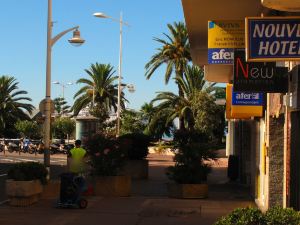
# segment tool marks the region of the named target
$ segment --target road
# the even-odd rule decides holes
[[[5,181],[7,178],[6,174],[7,174],[8,169],[15,163],[20,162],[27,162],[31,161],[43,163],[43,155],[41,154],[37,154],[37,155],[26,153],[21,153],[19,156],[19,153],[8,153],[7,151],[5,155],[2,151],[0,154],[0,204],[8,198],[5,195]],[[65,171],[66,171],[66,167],[67,157],[65,154],[53,154],[55,155],[51,155],[50,162],[51,166],[50,173],[51,179],[59,179],[59,174]]]

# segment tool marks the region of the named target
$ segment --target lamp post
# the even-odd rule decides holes
[[[62,97],[64,100],[64,90],[67,86],[68,85],[73,85],[74,83],[73,82],[63,83],[62,83],[58,81],[55,81],[51,83],[56,84],[57,84],[61,86],[62,88]]]
[[[75,31],[73,33],[73,38],[68,41],[73,44],[80,45],[84,43],[84,39],[81,39],[79,29],[78,31],[79,26],[74,27],[66,30],[58,34],[54,37],[52,39],[52,28],[53,24],[52,17],[52,0],[48,0],[48,8],[47,31],[47,45],[46,68],[46,89],[45,108],[44,112],[45,116],[44,127],[44,144],[45,148],[44,155],[44,163],[48,171],[50,172],[50,138],[51,116],[51,57],[52,47],[56,42],[58,40],[67,33],[71,31]],[[49,178],[49,173],[48,175],[48,180]]]
[[[120,114],[121,108],[120,110],[121,104],[121,91],[122,71],[122,28],[123,24],[127,26],[129,26],[129,24],[123,21],[122,15],[122,11],[120,14],[120,19],[116,19],[109,16],[103,13],[98,12],[93,14],[95,17],[102,18],[107,18],[119,23],[120,27],[120,40],[119,59],[119,64],[118,73],[119,71],[118,78],[118,93],[117,112],[117,123],[116,136],[118,137],[120,133]]]

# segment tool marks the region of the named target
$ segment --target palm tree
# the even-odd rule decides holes
[[[191,62],[190,46],[186,27],[184,23],[180,22],[174,22],[174,25],[169,24],[167,25],[170,33],[170,35],[164,33],[166,40],[158,38],[153,39],[158,42],[163,46],[157,49],[157,53],[152,56],[149,62],[145,65],[146,71],[145,75],[148,80],[156,70],[158,68],[162,65],[166,64],[167,65],[165,73],[165,83],[168,83],[172,73],[175,71],[175,78],[182,78],[187,65],[190,60]],[[179,96],[183,96],[183,91],[178,83]],[[180,127],[184,126],[183,125],[183,121],[181,119],[180,123]]]
[[[119,78],[116,76],[114,76],[114,68],[109,64],[100,64],[97,63],[93,64],[92,63],[90,68],[85,70],[88,75],[90,79],[84,78],[78,79],[77,83],[85,84],[74,96],[75,101],[73,107],[74,115],[78,115],[79,111],[87,106],[91,106],[91,108],[97,107],[98,109],[105,110],[105,112],[109,112],[112,108],[116,111],[117,107],[118,91],[118,85],[114,82]],[[124,102],[126,99],[124,98],[124,94],[122,91],[121,96],[121,107],[125,109]]]
[[[0,134],[4,135],[9,129],[13,128],[15,121],[29,119],[29,115],[35,107],[25,101],[32,101],[29,97],[22,96],[27,94],[27,92],[23,90],[18,90],[18,83],[14,77],[6,76],[0,76]]]
[[[145,103],[142,105],[140,110],[142,119],[147,122],[147,124],[149,123],[154,113],[154,107],[152,103]]]
[[[170,33],[170,35],[163,33],[167,40],[165,40],[158,38],[153,39],[163,45],[157,49],[157,53],[152,56],[149,62],[145,65],[146,71],[145,75],[147,79],[151,79],[150,78],[156,70],[158,68],[163,64],[167,64],[165,75],[165,83],[167,84],[173,71],[175,70],[175,77],[182,77],[186,67],[189,61],[191,61],[190,46],[186,27],[184,23],[180,22],[176,23],[175,21],[174,25],[169,24],[167,25]]]
[[[155,122],[155,117],[160,116],[160,112],[167,112],[168,115],[166,120],[166,124],[170,124],[170,122],[177,118],[184,122],[180,125],[180,129],[193,129],[195,124],[193,112],[192,107],[192,101],[195,94],[202,91],[209,93],[213,90],[214,83],[209,83],[204,80],[203,69],[196,66],[192,66],[188,65],[184,74],[183,77],[177,77],[175,78],[183,93],[182,96],[175,94],[171,92],[158,92],[157,96],[150,102],[152,103],[159,102],[159,104],[155,107],[156,113],[154,117],[153,117]]]
[[[54,99],[54,104],[55,110],[58,114],[60,116],[66,113],[70,112],[70,107],[71,106],[67,105],[67,101],[65,101],[65,99],[61,97],[59,97]]]

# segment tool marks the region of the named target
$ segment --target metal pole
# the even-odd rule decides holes
[[[94,108],[95,100],[95,84],[93,84],[93,92],[92,101],[92,105]]]
[[[60,84],[62,85],[62,97],[64,100],[64,91],[65,85],[64,84]]]
[[[44,157],[44,163],[48,171],[50,173],[50,133],[51,113],[50,109],[51,95],[51,57],[52,35],[52,0],[48,0],[48,10],[47,31],[47,47],[46,74],[46,91],[45,112],[44,133],[44,142],[45,146]],[[49,178],[49,173],[48,174],[48,180]]]
[[[120,22],[119,20],[120,26],[120,42],[119,59],[119,68],[118,85],[118,97],[117,114],[117,131],[116,136],[119,137],[120,133],[120,119],[121,95],[121,85],[122,75],[121,77],[122,69],[122,27],[123,23],[122,18],[122,12],[120,12]]]

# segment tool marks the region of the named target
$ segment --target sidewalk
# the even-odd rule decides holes
[[[213,224],[218,218],[228,213],[235,208],[242,207],[255,204],[249,199],[246,189],[235,185],[227,183],[226,172],[226,165],[227,159],[220,159],[214,166],[212,174],[208,177],[209,187],[209,198],[201,200],[193,200],[171,199],[167,197],[167,192],[165,184],[167,181],[164,171],[167,166],[172,165],[172,157],[164,155],[150,154],[149,158],[150,162],[149,175],[149,179],[145,181],[133,181],[132,196],[124,198],[105,198],[94,196],[89,198],[89,203],[88,208],[83,210],[77,209],[54,209],[55,199],[45,199],[32,206],[25,208],[18,208],[5,205],[0,205],[0,224],[11,225],[93,225],[93,224],[108,225],[207,225]]]

